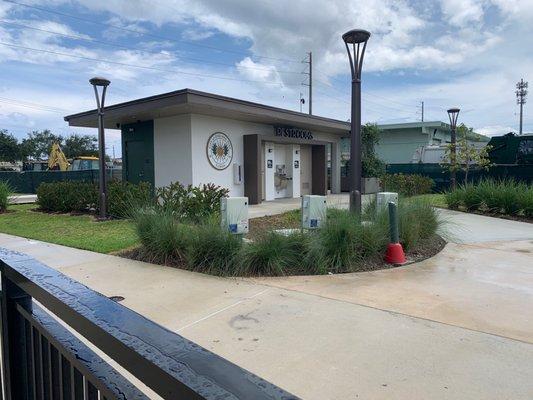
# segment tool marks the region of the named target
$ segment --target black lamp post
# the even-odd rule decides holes
[[[451,108],[447,110],[447,112],[449,117],[451,130],[451,139],[450,160],[451,166],[450,177],[450,181],[452,190],[456,190],[456,149],[457,151],[456,145],[457,141],[456,136],[457,121],[460,110],[459,108]]]
[[[104,107],[106,91],[110,83],[108,79],[97,77],[90,79],[90,82],[94,89],[96,99],[98,115],[98,132],[99,154],[99,217],[102,221],[107,218],[107,209],[106,196],[107,192],[106,183],[105,145],[104,124]],[[100,99],[98,87],[102,87],[102,94]]]
[[[359,29],[347,31],[342,37],[347,50],[350,63],[352,80],[351,119],[351,137],[349,178],[350,186],[350,211],[360,215],[361,209],[362,175],[361,131],[361,75],[363,60],[367,42],[370,36],[370,32]]]

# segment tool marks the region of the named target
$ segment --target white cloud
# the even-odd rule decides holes
[[[492,126],[488,126],[476,128],[476,132],[490,137],[495,136],[500,136],[507,133],[512,132],[516,132],[516,129],[512,127],[508,126],[496,125],[490,125]]]
[[[486,1],[484,0],[441,0],[441,5],[443,13],[451,25],[460,27],[466,25],[464,24],[478,23],[482,21],[484,14],[483,6]]]
[[[187,40],[195,41],[199,41],[207,39],[211,37],[215,34],[212,30],[204,30],[189,28],[190,29],[185,29],[182,34],[182,37]]]

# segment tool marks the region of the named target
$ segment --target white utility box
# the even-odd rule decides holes
[[[303,195],[302,198],[302,228],[307,229],[316,229],[321,227],[326,220],[326,197],[318,195]]]
[[[248,218],[248,197],[228,197],[221,199],[221,225],[222,229],[226,229],[230,232],[236,234],[247,234],[249,229]]]
[[[392,192],[378,192],[376,195],[376,212],[379,213],[385,210],[388,210],[388,204],[389,202],[393,202],[398,205],[398,193]]]

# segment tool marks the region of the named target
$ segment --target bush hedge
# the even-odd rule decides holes
[[[228,189],[212,184],[204,184],[200,186],[194,186],[190,185],[186,186],[176,182],[167,186],[156,189],[156,198],[157,204],[172,211],[176,217],[180,219],[191,220],[197,222],[202,221],[214,214],[218,213],[220,209],[220,199],[230,194]]]
[[[153,195],[151,185],[146,182],[135,184],[127,182],[109,182],[108,187],[108,215],[117,218],[129,218],[137,210],[154,205],[168,211],[178,218],[197,222],[206,220],[209,216],[217,213],[220,208],[220,199],[228,194],[228,190],[219,186],[208,184],[197,186],[184,186],[178,183],[174,183],[166,187],[156,189],[155,200]],[[49,183],[42,183],[38,188],[37,192],[38,204],[41,210],[52,212],[83,212],[98,211],[99,204],[98,197],[98,188],[96,184],[77,181],[61,181]]]
[[[445,200],[449,209],[463,209],[470,212],[479,212],[508,215],[523,216],[529,218],[533,218],[533,186],[522,182],[517,182],[511,179],[501,180],[486,179],[474,184],[468,184],[459,186],[456,190],[448,191],[445,195]]]
[[[84,212],[92,208],[95,208],[98,201],[98,193],[97,188],[94,184],[90,183],[75,181],[58,181],[60,182],[41,183],[37,190],[37,202],[41,210],[52,212]]]
[[[318,274],[362,271],[380,263],[389,240],[389,224],[386,210],[380,213],[365,211],[370,220],[361,222],[346,210],[329,209],[326,223],[320,230],[286,235],[271,231],[255,237],[253,241],[243,241],[241,237],[222,230],[216,222],[196,224],[179,219],[171,210],[157,207],[139,214],[135,220],[142,245],[142,254],[148,254],[148,259],[170,261],[183,268],[216,275],[229,276],[273,276],[303,274]],[[440,224],[437,212],[428,202],[420,199],[407,199],[401,202],[398,210],[400,241],[407,250],[413,250],[433,238]]]
[[[7,210],[9,203],[9,196],[11,195],[12,191],[10,184],[6,181],[0,181],[0,212],[4,212]]]
[[[432,178],[416,174],[406,174],[399,173],[395,174],[387,174],[382,177],[382,184],[385,191],[396,192],[404,196],[412,196],[430,193],[435,185],[435,183]]]

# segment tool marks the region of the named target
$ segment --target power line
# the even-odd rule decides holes
[[[284,86],[301,86],[298,84],[288,84],[281,82],[277,82],[253,80],[247,80],[236,78],[190,72],[184,71],[177,69],[166,69],[157,67],[138,65],[131,64],[115,61],[96,58],[76,55],[59,52],[50,50],[40,49],[30,47],[15,45],[10,43],[0,42],[0,45],[27,50],[35,51],[62,56],[74,58],[111,64],[134,68],[158,71],[187,75],[189,76],[204,77],[216,79],[244,82],[249,82],[266,84]]]
[[[228,53],[248,56],[251,54],[241,51],[231,50],[184,40],[180,40],[175,38],[146,32],[136,29],[122,27],[120,26],[93,20],[75,15],[65,13],[58,11],[18,2],[13,0],[3,0],[3,1],[25,7],[70,18],[98,25],[109,27],[126,32],[144,36],[186,44],[192,46],[204,48]],[[257,55],[253,55],[253,57],[261,59],[267,59],[275,61],[299,63],[301,62],[299,60]]]
[[[373,97],[380,98],[399,105],[406,107],[413,107],[413,104],[409,104],[404,102],[400,102],[383,96],[372,93],[367,93],[365,94]],[[331,79],[343,84],[343,86],[346,82],[338,78],[331,76],[330,76],[324,72],[320,71],[315,68],[315,70],[325,76],[329,79]]]
[[[55,113],[64,114],[72,112],[72,111],[40,104],[36,103],[7,98],[3,97],[0,97],[0,102],[15,105],[13,106],[19,107],[30,108],[42,111],[46,111]]]
[[[0,23],[24,28],[56,35],[76,40],[101,44],[112,47],[139,52],[157,55],[165,55],[161,52],[134,48],[129,46],[125,46],[120,44],[100,40],[89,37],[84,37],[76,35],[67,34],[34,27],[27,25],[4,20],[0,18]],[[189,57],[185,57],[180,55],[174,55],[179,59],[227,66],[253,70],[265,71],[270,72],[271,68],[251,67],[232,64],[213,61]],[[277,73],[296,74],[300,75],[300,71],[276,70]]]

